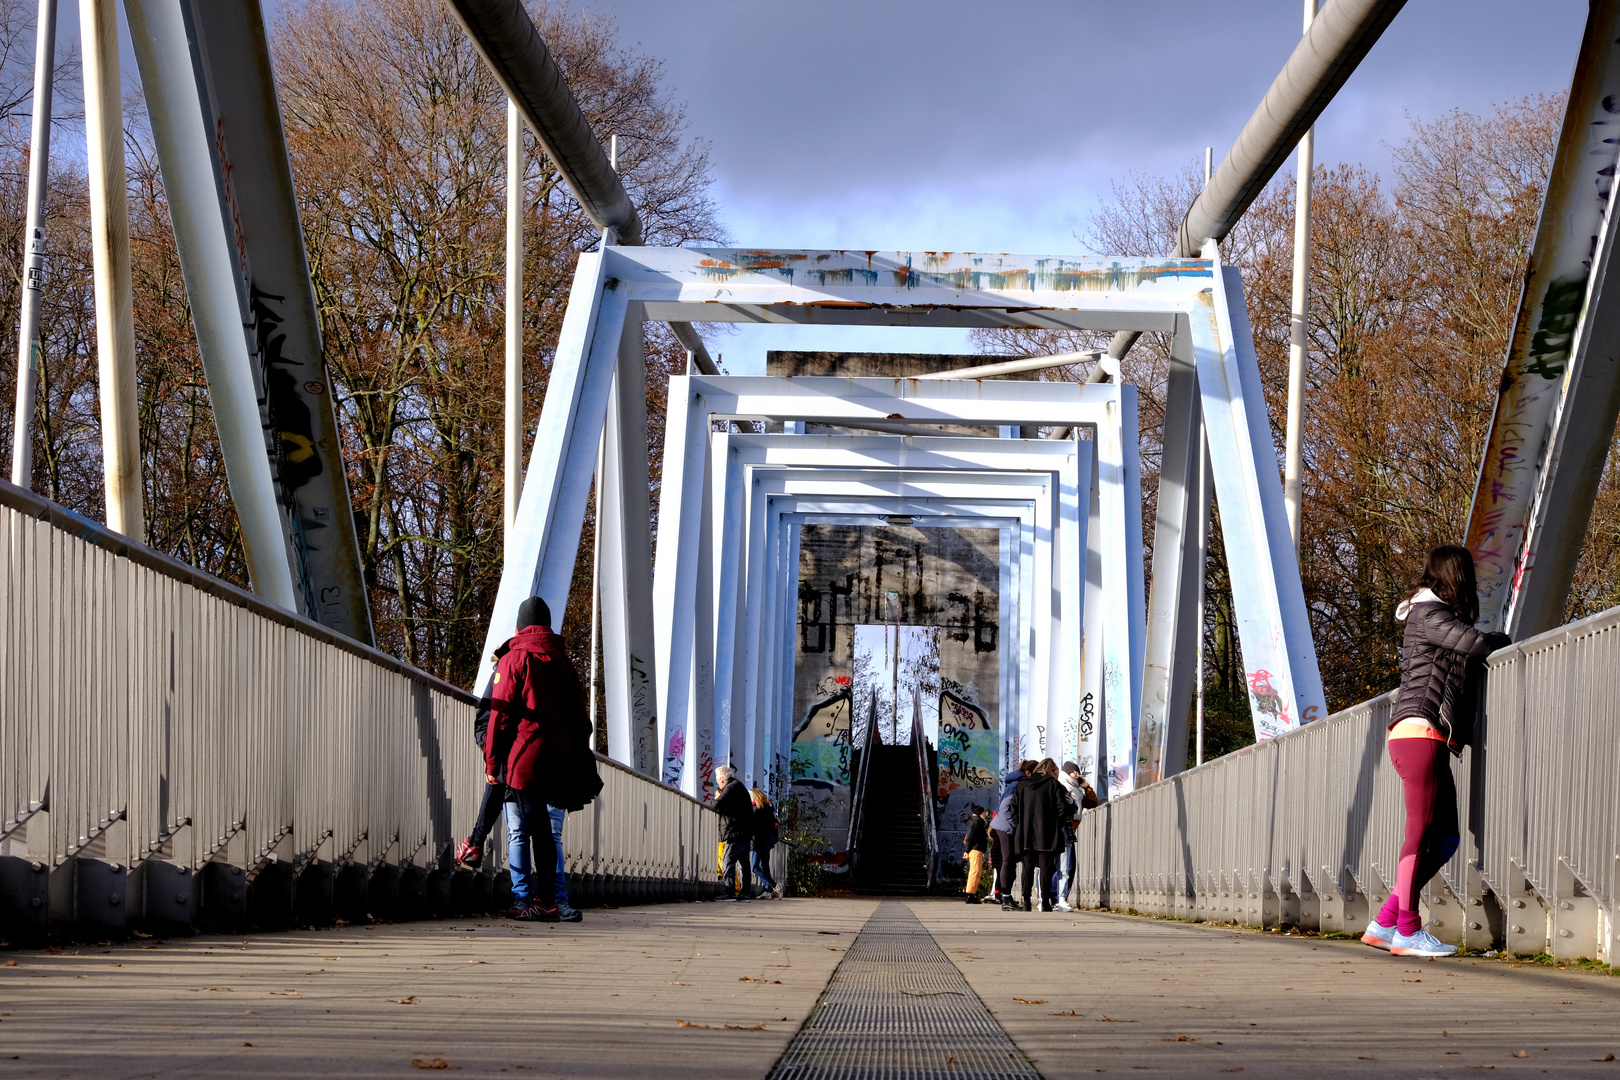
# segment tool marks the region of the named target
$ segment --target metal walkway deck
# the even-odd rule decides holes
[[[54,952],[0,951],[0,1072],[6,1079],[69,1076],[124,1078],[202,1071],[235,1076],[404,1077],[442,1061],[457,1077],[756,1078],[768,1076],[848,956],[878,902],[831,899],[592,910],[578,925],[523,925],[488,919],[72,946]],[[906,900],[910,911],[1012,1042],[1047,1080],[1103,1075],[1260,1078],[1469,1075],[1488,1067],[1492,1077],[1620,1077],[1620,1044],[1620,978],[1580,970],[1488,959],[1407,963],[1354,943],[1100,914],[1015,914],[935,900]]]

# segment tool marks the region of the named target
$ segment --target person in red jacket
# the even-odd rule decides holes
[[[540,597],[531,597],[520,606],[515,635],[496,651],[497,665],[490,693],[491,707],[484,748],[487,784],[505,784],[510,791],[504,805],[508,837],[508,861],[514,900],[512,919],[559,921],[552,873],[534,875],[533,866],[552,868],[557,857],[547,805],[575,808],[595,796],[595,790],[581,792],[587,770],[581,763],[589,757],[588,776],[596,777],[591,749],[592,725],[587,717],[578,676],[566,651],[563,639],[550,628],[550,610]]]

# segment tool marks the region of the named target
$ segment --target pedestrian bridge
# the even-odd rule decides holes
[[[1381,748],[1387,698],[1327,715],[1238,275],[1220,264],[1219,242],[1401,6],[1376,0],[1329,3],[1188,216],[1175,256],[1161,260],[640,248],[636,211],[517,0],[454,0],[452,6],[602,232],[602,246],[581,255],[489,630],[492,649],[526,596],[567,596],[596,475],[607,749],[602,795],[563,832],[571,898],[594,909],[579,926],[521,926],[501,920],[502,855],[476,873],[452,861],[483,785],[471,694],[376,651],[340,513],[319,553],[305,539],[346,492],[283,494],[246,380],[209,377],[217,415],[250,419],[220,427],[255,592],[221,583],[138,542],[139,497],[101,525],[0,483],[0,934],[10,945],[64,942],[0,967],[0,1056],[18,1075],[139,1074],[182,1068],[381,1074],[411,1067],[601,1075],[1022,1076],[1108,1071],[1427,1075],[1461,1067],[1609,1075],[1618,995],[1607,975],[1620,935],[1620,609],[1557,627],[1620,405],[1620,378],[1602,352],[1620,324],[1618,293],[1603,288],[1620,216],[1570,194],[1614,173],[1610,104],[1620,89],[1620,3],[1594,3],[1540,232],[1469,526],[1487,623],[1516,641],[1490,658],[1483,740],[1457,767],[1465,842],[1422,899],[1434,933],[1469,950],[1451,964],[1406,964],[1350,942],[1392,886],[1400,795]],[[716,816],[703,803],[715,765],[731,760],[752,783],[844,808],[853,846],[863,808],[850,757],[865,722],[863,777],[874,769],[881,694],[863,721],[836,679],[808,709],[794,670],[803,530],[875,522],[981,533],[990,610],[970,628],[997,711],[959,700],[956,759],[929,759],[922,692],[911,688],[912,749],[886,753],[918,782],[917,870],[936,885],[953,862],[932,815],[1023,756],[1078,760],[1109,797],[1080,824],[1076,914],[1012,914],[922,897],[715,905]],[[242,217],[292,228],[225,238],[214,188],[223,141],[197,136],[201,108],[236,109],[273,81],[237,6],[130,2],[163,167],[194,310],[214,313],[198,344],[209,372],[245,371],[231,276],[192,273],[203,265],[293,268],[285,294],[308,288],[291,192],[236,171]],[[690,323],[709,321],[1055,327],[1119,333],[1087,385],[997,379],[1062,357],[897,378],[738,378],[717,373]],[[1181,759],[1200,638],[1206,456],[1221,512],[1258,745],[1188,771]],[[1150,589],[1143,555],[1135,388],[1120,381],[1117,359],[1147,330],[1171,340]],[[671,380],[657,563],[651,549],[642,326],[668,320],[691,352],[691,372]],[[310,379],[290,379],[338,490],[343,472],[313,328]],[[268,176],[286,159],[278,118],[259,115],[255,132]],[[901,727],[899,618],[891,618],[889,734]],[[162,59],[190,55],[208,102]]]

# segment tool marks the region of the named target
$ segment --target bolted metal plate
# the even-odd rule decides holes
[[[816,1009],[770,1073],[771,1080],[1000,1080],[1004,1078],[1039,1079],[1036,1072],[911,911],[901,901],[887,900],[872,915],[839,966]]]

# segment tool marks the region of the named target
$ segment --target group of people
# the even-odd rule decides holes
[[[1448,760],[1472,743],[1485,656],[1508,643],[1506,635],[1476,630],[1479,606],[1472,555],[1463,547],[1446,545],[1430,551],[1417,592],[1397,608],[1396,619],[1404,624],[1400,687],[1388,726],[1387,752],[1403,786],[1406,820],[1394,887],[1361,941],[1401,956],[1438,957],[1457,952],[1424,930],[1417,902],[1424,886],[1455,853],[1460,842],[1455,785]],[[494,682],[478,713],[474,732],[485,759],[486,787],[474,830],[456,851],[462,864],[477,867],[495,821],[505,816],[515,919],[577,922],[581,914],[568,905],[560,840],[566,812],[585,806],[602,787],[591,748],[592,732],[578,678],[543,600],[534,596],[521,605],[514,636],[498,650]],[[1075,763],[1026,760],[1006,775],[994,816],[985,806],[971,806],[963,857],[968,865],[966,900],[977,903],[987,864],[996,877],[987,901],[1017,911],[1013,886],[1016,867],[1023,911],[1030,911],[1037,882],[1042,911],[1068,911],[1075,866],[1075,828],[1081,811],[1097,805],[1098,797]],[[714,804],[721,820],[719,864],[725,900],[781,894],[768,865],[779,831],[774,809],[761,789],[746,789],[730,767],[720,767]]]
[[[1042,911],[1071,911],[1068,897],[1074,882],[1075,830],[1081,811],[1099,805],[1098,797],[1076,763],[1067,761],[1060,769],[1053,759],[1025,760],[1004,778],[1000,801],[993,817],[985,806],[970,805],[968,829],[963,842],[968,868],[965,896],[967,903],[1000,903],[1004,911],[1018,910],[1013,888],[1015,868],[1021,888],[1021,906],[1024,911],[1033,911],[1032,897],[1037,880]],[[991,892],[982,902],[979,895],[986,863],[996,874]]]
[[[728,765],[715,770],[716,792],[714,798],[714,808],[720,818],[720,838],[719,869],[722,885],[722,901],[743,901],[763,897],[780,898],[782,891],[770,872],[770,854],[779,839],[779,824],[768,796],[759,788],[748,789]]]

